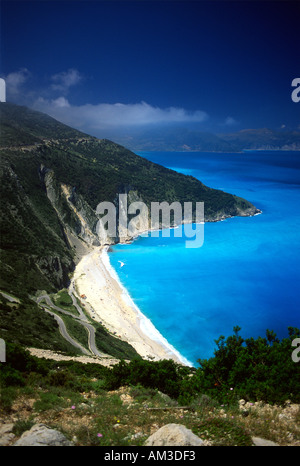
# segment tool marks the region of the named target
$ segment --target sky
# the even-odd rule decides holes
[[[7,101],[40,110],[72,126],[99,137],[104,137],[111,132],[133,131],[138,128],[159,127],[166,125],[182,125],[216,133],[233,132],[248,128],[300,129],[300,103],[292,100],[292,81],[300,76],[300,2],[282,0],[272,1],[162,0],[109,1],[99,0],[33,1],[1,0],[1,40],[0,77],[6,79]]]

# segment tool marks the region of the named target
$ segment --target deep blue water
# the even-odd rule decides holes
[[[233,334],[233,326],[241,326],[241,336],[245,338],[264,336],[266,329],[274,330],[279,338],[287,337],[287,326],[300,326],[300,152],[249,152],[241,154],[197,153],[153,153],[139,152],[141,156],[172,169],[195,176],[208,186],[226,191],[245,198],[262,210],[263,214],[252,217],[228,219],[224,221],[204,224],[204,242],[202,248],[185,248],[185,238],[166,238],[140,237],[129,245],[116,245],[109,256],[111,263],[136,304],[162,334],[183,356],[196,365],[197,359],[211,357],[216,346],[215,341],[221,335],[228,336]],[[119,261],[123,261],[126,265],[120,269]]]

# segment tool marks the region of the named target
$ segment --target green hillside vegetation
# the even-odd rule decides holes
[[[38,168],[37,163],[42,163],[49,168],[54,169],[59,181],[76,188],[85,198],[94,210],[102,200],[114,201],[117,193],[124,192],[124,186],[132,186],[142,195],[144,202],[148,204],[154,200],[159,202],[188,201],[201,201],[205,202],[207,220],[224,207],[234,214],[237,198],[233,195],[209,188],[193,177],[181,174],[151,162],[110,141],[93,138],[70,128],[45,115],[34,112],[21,107],[22,111],[19,115],[14,107],[6,103],[4,109],[0,105],[0,111],[1,127],[1,135],[2,145],[6,147],[7,136],[8,130],[13,136],[9,145],[18,146],[23,146],[23,140],[19,135],[19,124],[28,138],[33,137],[32,143],[39,141],[34,149],[19,153],[15,151],[1,153],[14,167],[17,174],[22,180],[27,177],[27,185],[31,187],[34,180],[37,185],[36,172]],[[244,201],[247,208],[252,205]],[[46,139],[48,144],[42,144]]]
[[[14,342],[19,345],[27,347],[32,347],[50,349],[57,351],[61,351],[74,356],[81,354],[76,348],[71,345],[63,338],[53,317],[47,313],[41,311],[38,305],[31,299],[24,297],[21,303],[11,302],[0,294],[0,313],[1,317],[0,332],[0,338],[2,338],[7,342]]]
[[[289,336],[280,341],[272,331],[266,331],[266,338],[248,339],[244,340],[239,334],[240,329],[235,328],[234,334],[226,339],[221,336],[216,342],[217,347],[213,358],[199,361],[199,368],[182,367],[169,359],[155,362],[134,359],[130,362],[121,361],[111,368],[96,364],[84,364],[73,361],[52,361],[35,358],[22,348],[12,344],[7,344],[7,363],[0,363],[0,418],[13,416],[16,420],[15,410],[18,405],[18,421],[14,420],[14,433],[19,436],[36,422],[36,418],[63,432],[78,445],[99,445],[118,446],[142,445],[155,424],[156,429],[168,423],[183,424],[211,445],[222,446],[251,446],[251,436],[259,436],[276,442],[280,445],[296,445],[300,441],[299,432],[300,412],[294,409],[293,421],[287,417],[287,410],[291,403],[300,403],[300,367],[291,358],[292,340],[300,335],[299,329],[289,328]]]
[[[140,386],[150,389],[157,389],[183,405],[187,405],[197,402],[198,397],[205,395],[223,405],[234,404],[239,398],[248,401],[262,401],[272,404],[282,405],[288,400],[293,403],[300,403],[300,366],[292,360],[292,341],[300,336],[300,329],[288,327],[288,336],[279,341],[274,332],[267,330],[265,337],[243,339],[239,334],[240,328],[236,327],[233,335],[226,338],[222,336],[215,342],[217,346],[211,359],[198,359],[198,367],[183,366],[171,360],[150,361],[135,357],[130,362],[126,362],[122,359],[111,368],[98,364],[60,361],[59,366],[64,376],[57,370],[57,377],[75,382],[76,375],[91,377],[96,377],[102,388],[108,390],[115,390],[123,386]],[[7,354],[6,363],[1,363],[1,372],[0,376],[1,388],[12,386],[24,386],[30,379],[30,372],[36,372],[45,375],[53,372],[57,366],[57,362],[37,358],[31,355],[18,344],[8,343],[6,350]],[[86,379],[87,384],[91,382]]]
[[[45,312],[44,307],[52,312],[62,318],[66,326],[68,334],[79,343],[87,350],[89,350],[87,331],[77,318],[78,314],[77,310],[69,303],[70,296],[64,291],[52,296],[54,303],[71,314],[71,315],[64,314],[58,310],[49,308],[42,300],[40,306],[31,299],[24,297],[20,303],[12,302],[0,293],[0,303],[1,317],[0,338],[2,338],[7,342],[13,342],[21,346],[52,350],[73,356],[82,356],[82,352],[63,338],[53,315]],[[131,345],[112,334],[101,324],[94,321],[86,314],[86,319],[92,324],[95,329],[95,341],[98,351],[117,359],[126,359],[141,358]]]
[[[7,103],[1,103],[0,108],[0,119],[1,123],[0,136],[0,146],[4,147],[17,146],[22,146],[28,144],[33,144],[38,143],[46,139],[56,139],[88,137],[87,135],[59,122],[45,114],[25,107]]]

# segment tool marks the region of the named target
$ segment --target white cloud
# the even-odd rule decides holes
[[[208,120],[207,113],[201,110],[189,111],[183,108],[173,107],[163,108],[151,105],[143,101],[129,104],[119,103],[110,103],[86,104],[78,106],[71,104],[66,97],[70,89],[80,83],[84,78],[77,69],[71,69],[52,75],[48,80],[48,86],[37,88],[24,92],[26,82],[29,77],[33,78],[27,69],[23,68],[6,76],[6,80],[8,92],[14,102],[23,104],[44,112],[69,125],[85,131],[113,130],[131,127],[135,128],[153,124],[200,123]]]
[[[229,116],[225,119],[224,125],[225,124],[227,126],[232,126],[237,124],[238,122],[233,118]]]
[[[73,86],[78,84],[82,79],[82,77],[77,69],[69,69],[68,71],[64,71],[51,76],[51,80],[53,83],[51,86],[53,90],[56,90],[64,92],[68,92],[69,88]]]
[[[68,100],[63,97],[59,97],[58,99],[52,100],[39,99],[35,104],[35,108],[50,114],[52,116],[77,127],[89,127],[93,129],[100,129],[129,126],[139,126],[153,124],[180,123],[195,122],[202,122],[208,119],[208,115],[202,111],[189,112],[182,108],[170,107],[166,109],[152,106],[144,102],[132,104],[126,104],[118,103],[112,104],[102,103],[94,105],[90,104],[86,104],[81,106],[74,106],[69,104]]]
[[[65,97],[60,97],[52,101],[52,104],[55,106],[53,107],[62,108],[70,107],[70,105],[68,101]]]
[[[32,74],[25,68],[23,68],[18,71],[10,73],[5,77],[6,84],[7,90],[8,95],[16,96],[17,95],[21,92],[22,87]]]

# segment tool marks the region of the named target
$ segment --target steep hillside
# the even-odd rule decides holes
[[[1,288],[7,291],[14,292],[22,290],[33,293],[35,289],[55,290],[67,285],[68,275],[73,269],[76,258],[76,250],[88,244],[100,244],[96,231],[97,217],[94,212],[100,201],[111,201],[117,204],[118,193],[128,193],[132,199],[141,199],[148,205],[152,201],[163,202],[205,201],[205,221],[214,221],[220,218],[238,215],[252,215],[258,210],[248,202],[227,193],[208,188],[195,178],[183,175],[153,163],[108,140],[99,140],[72,129],[48,116],[26,108],[7,103],[0,103],[1,135]]]
[[[102,237],[96,227],[99,219],[95,211],[98,204],[104,200],[115,204],[117,211],[121,209],[117,195],[127,193],[129,202],[140,200],[150,206],[151,201],[162,202],[205,201],[205,221],[216,221],[223,218],[239,215],[253,215],[258,211],[252,204],[245,200],[224,192],[208,188],[195,178],[181,174],[153,163],[108,140],[100,140],[70,128],[48,116],[26,108],[7,103],[0,103],[1,134],[0,153],[0,193],[1,201],[0,224],[0,309],[1,315],[0,338],[24,345],[76,354],[110,355],[119,358],[130,359],[138,355],[128,342],[119,339],[101,324],[92,320],[83,307],[79,307],[74,295],[69,289],[67,294],[63,289],[68,288],[75,265],[94,245],[110,244],[120,241],[120,229],[118,224],[116,237]],[[149,223],[142,226],[147,230]]]

